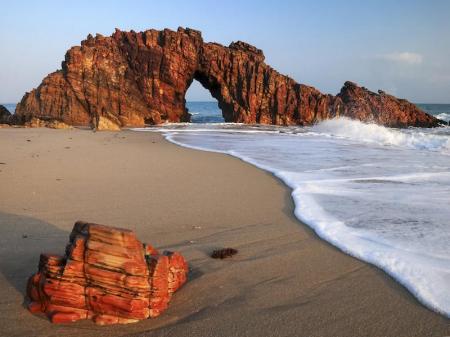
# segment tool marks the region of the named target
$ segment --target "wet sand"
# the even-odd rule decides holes
[[[127,131],[119,132],[93,132],[85,130],[13,129],[0,129],[0,336],[316,336],[450,336],[449,320],[425,308],[402,287],[380,270],[346,255],[322,240],[293,216],[293,206],[289,189],[271,175],[232,157],[182,148],[169,143],[158,134]],[[191,268],[188,283],[176,293],[167,312],[158,318],[124,326],[99,327],[88,321],[67,325],[52,325],[44,317],[31,315],[22,305],[27,276],[36,271],[39,255],[42,251],[62,253],[74,222],[78,219],[134,229],[141,240],[165,249],[177,250],[186,256]],[[239,249],[239,254],[229,260],[217,261],[207,256],[213,249],[227,246]]]

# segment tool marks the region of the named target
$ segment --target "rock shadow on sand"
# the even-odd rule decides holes
[[[0,273],[11,286],[24,296],[26,292],[26,285],[28,277],[38,269],[39,257],[42,252],[57,253],[63,253],[64,248],[68,238],[69,233],[60,229],[53,225],[44,221],[28,216],[0,212],[0,226],[2,234],[0,238]]]

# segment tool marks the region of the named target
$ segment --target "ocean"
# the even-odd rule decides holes
[[[437,117],[438,118],[444,120],[448,122],[450,121],[450,104],[430,104],[420,103],[415,105],[417,105],[417,106],[426,112]]]
[[[2,103],[2,105],[4,105],[6,109],[7,109],[12,113],[14,113],[15,109],[17,104],[15,103]]]
[[[430,129],[413,128],[398,130],[343,118],[326,121],[310,127],[253,126],[224,123],[216,102],[188,102],[189,111],[193,114],[192,123],[171,124],[135,130],[143,131],[162,132],[166,139],[181,146],[231,155],[272,173],[292,189],[292,197],[295,203],[295,216],[310,227],[322,238],[347,253],[382,269],[404,286],[420,301],[429,308],[450,318],[450,127]],[[450,105],[424,104],[422,108],[442,119],[448,120],[450,115]]]

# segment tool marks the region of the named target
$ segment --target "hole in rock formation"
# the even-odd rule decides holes
[[[191,123],[222,123],[225,121],[223,117],[222,112],[218,105],[218,101],[214,98],[208,90],[204,88],[200,82],[194,79],[188,89],[185,96],[186,100],[186,107],[188,112],[191,116]]]
[[[188,266],[183,256],[176,252],[165,251],[160,253],[150,245],[140,243],[133,231],[78,221],[74,226],[64,256],[49,254],[41,254],[39,262],[38,272],[29,278],[27,286],[27,298],[28,308],[32,313],[40,312],[45,313],[53,323],[67,323],[90,318],[97,324],[124,324],[158,316],[167,308],[173,293],[187,281]]]

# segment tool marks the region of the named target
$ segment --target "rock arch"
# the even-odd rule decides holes
[[[19,122],[24,122],[34,117],[45,119],[56,119],[72,125],[89,125],[101,118],[120,126],[138,126],[168,122],[185,122],[191,119],[185,105],[185,94],[195,78],[217,99],[226,122],[256,123],[284,125],[305,125],[336,116],[346,116],[366,121],[371,121],[390,126],[437,126],[439,121],[405,100],[398,99],[381,91],[377,94],[348,81],[337,96],[323,94],[312,87],[297,83],[292,79],[279,73],[264,62],[264,55],[262,51],[244,42],[233,42],[227,47],[214,43],[204,43],[200,31],[180,28],[176,31],[165,29],[161,31],[149,30],[142,32],[124,32],[117,30],[109,37],[89,35],[81,44],[68,50],[62,63],[62,69],[48,75],[37,88],[25,94],[17,108],[15,119]]]

